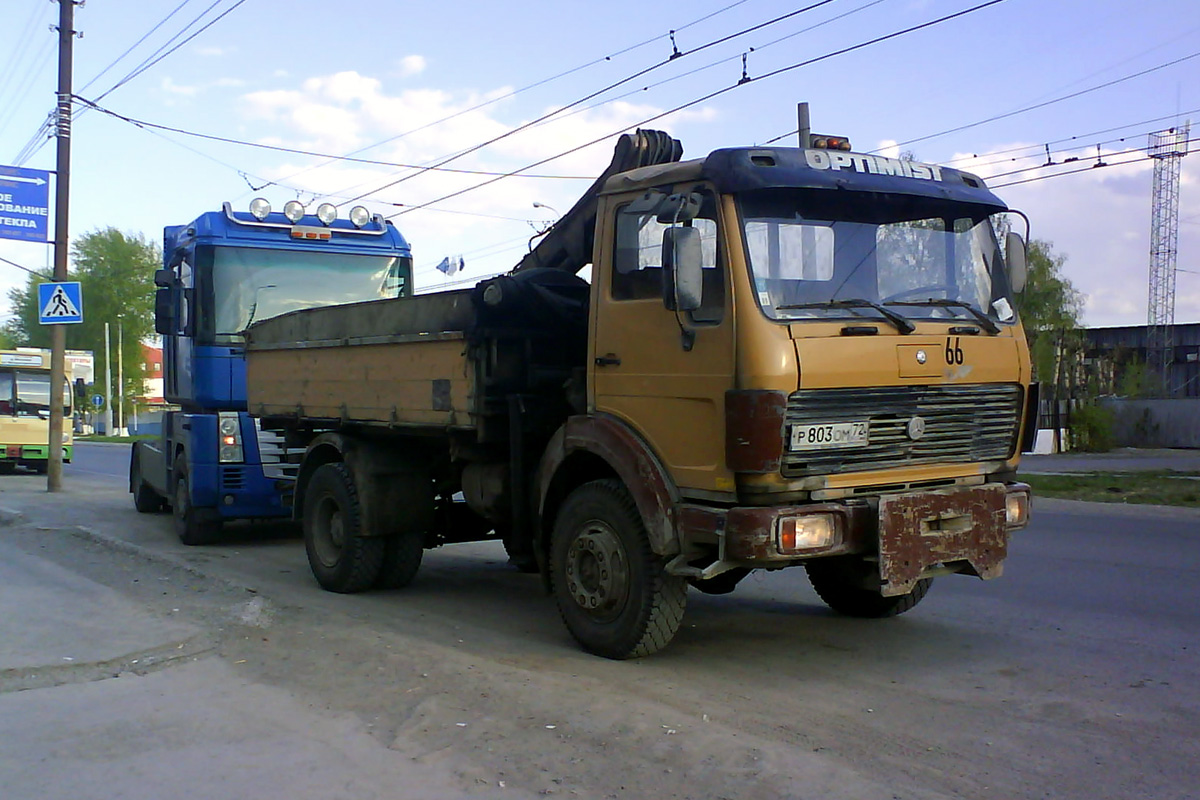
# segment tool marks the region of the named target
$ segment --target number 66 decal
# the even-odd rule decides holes
[[[948,337],[946,342],[944,354],[946,364],[951,365],[962,365],[964,362],[964,353],[960,345],[960,337]]]

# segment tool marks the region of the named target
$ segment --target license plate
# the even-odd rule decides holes
[[[794,425],[791,430],[791,449],[796,450],[864,446],[868,444],[868,423],[864,421],[826,424]]]

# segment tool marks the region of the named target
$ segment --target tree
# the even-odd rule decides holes
[[[1073,347],[1078,336],[1084,297],[1061,272],[1067,257],[1055,253],[1051,242],[1033,239],[1028,246],[1028,272],[1025,290],[1016,300],[1031,351],[1036,377],[1045,383],[1056,383],[1064,349]]]
[[[118,323],[123,344],[123,368],[125,384],[119,393],[126,401],[123,411],[129,412],[128,397],[140,393],[144,371],[140,342],[153,334],[153,274],[161,264],[161,249],[140,234],[126,234],[112,227],[87,233],[72,243],[69,279],[81,282],[84,303],[84,322],[66,326],[66,348],[91,351],[95,354],[96,375],[100,377],[109,366],[105,361],[104,324],[110,323],[112,376],[120,374],[116,362]],[[30,275],[25,287],[9,290],[12,316],[1,333],[16,345],[50,348],[50,329],[38,323],[39,315],[37,285],[46,282],[45,278]]]

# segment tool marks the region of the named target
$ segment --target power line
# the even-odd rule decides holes
[[[805,7],[707,43],[691,50],[682,53],[677,50],[668,58],[652,65],[529,122],[516,127],[500,135],[440,160],[430,167],[425,167],[355,197],[350,201],[359,200],[383,190],[397,185],[421,174],[426,170],[443,166],[452,161],[491,145],[558,115],[569,109],[582,104],[602,94],[670,63],[679,58],[694,54],[715,45],[777,23],[828,4],[834,0],[819,0]],[[996,3],[1005,0],[991,0]]]
[[[53,277],[44,273],[36,271],[3,257],[0,257],[0,261],[24,271],[30,274],[44,279],[49,282],[54,281]]]
[[[680,31],[690,28],[743,4],[749,0],[738,0],[704,16],[675,28],[668,34],[655,36],[607,55],[539,80],[520,88],[498,96],[492,97],[477,104],[422,125],[354,150],[342,157],[330,157],[330,161],[346,158],[400,139],[481,109],[601,63],[610,62],[615,58],[646,46]],[[291,174],[280,180],[288,180],[325,164],[312,166]]]
[[[519,170],[492,179],[393,214],[389,218],[420,209],[489,185],[519,172],[534,168],[587,148],[632,128],[641,126],[707,101],[753,82],[766,80],[787,72],[927,28],[967,15],[998,4],[1007,0],[989,0],[969,8],[850,46],[843,48],[769,72],[757,78],[745,77],[736,83],[665,111],[646,118],[634,124],[526,166]]]
[[[995,189],[1031,183],[1054,178],[1118,166],[1125,166],[1151,160],[1147,154],[1123,161],[1103,162],[1066,171],[1037,176],[1025,179],[998,184],[989,188]],[[1131,150],[1115,155],[1123,155],[1140,151]],[[1193,138],[1190,142],[1198,141]]]
[[[218,5],[222,0],[214,0],[214,2],[157,51],[145,60],[141,64],[110,88],[97,97],[97,102],[151,68],[178,50],[242,5],[247,0],[236,0],[234,4],[201,27],[189,36],[163,52],[165,48]]]
[[[183,8],[191,2],[191,0],[183,0],[178,5],[128,48],[79,89],[80,92],[85,91],[93,84],[146,40]]]
[[[154,123],[124,115],[99,105],[94,101],[75,95],[75,99],[93,109],[142,129],[153,129],[170,132],[211,141],[279,152],[371,165],[427,170],[435,170],[461,174],[491,176],[501,174],[494,171],[471,170],[454,168],[426,167],[395,162],[348,157],[274,145],[270,145],[197,132],[175,127]],[[592,180],[586,176],[552,175],[521,175],[526,178],[580,180]]]
[[[1119,84],[1178,64],[1200,56],[1199,51],[1171,61],[1063,96],[984,119],[979,121],[898,143],[896,147],[902,147],[958,132],[1041,108]]]

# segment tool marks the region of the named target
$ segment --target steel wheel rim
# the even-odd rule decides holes
[[[628,562],[624,547],[615,531],[606,523],[596,520],[585,525],[572,540],[568,548],[565,561],[565,582],[569,594],[580,609],[597,621],[608,621],[619,615],[626,605],[630,586]]]
[[[324,566],[331,568],[336,566],[340,558],[345,540],[345,527],[342,511],[333,498],[327,496],[320,499],[315,515],[313,544],[317,557]]]

